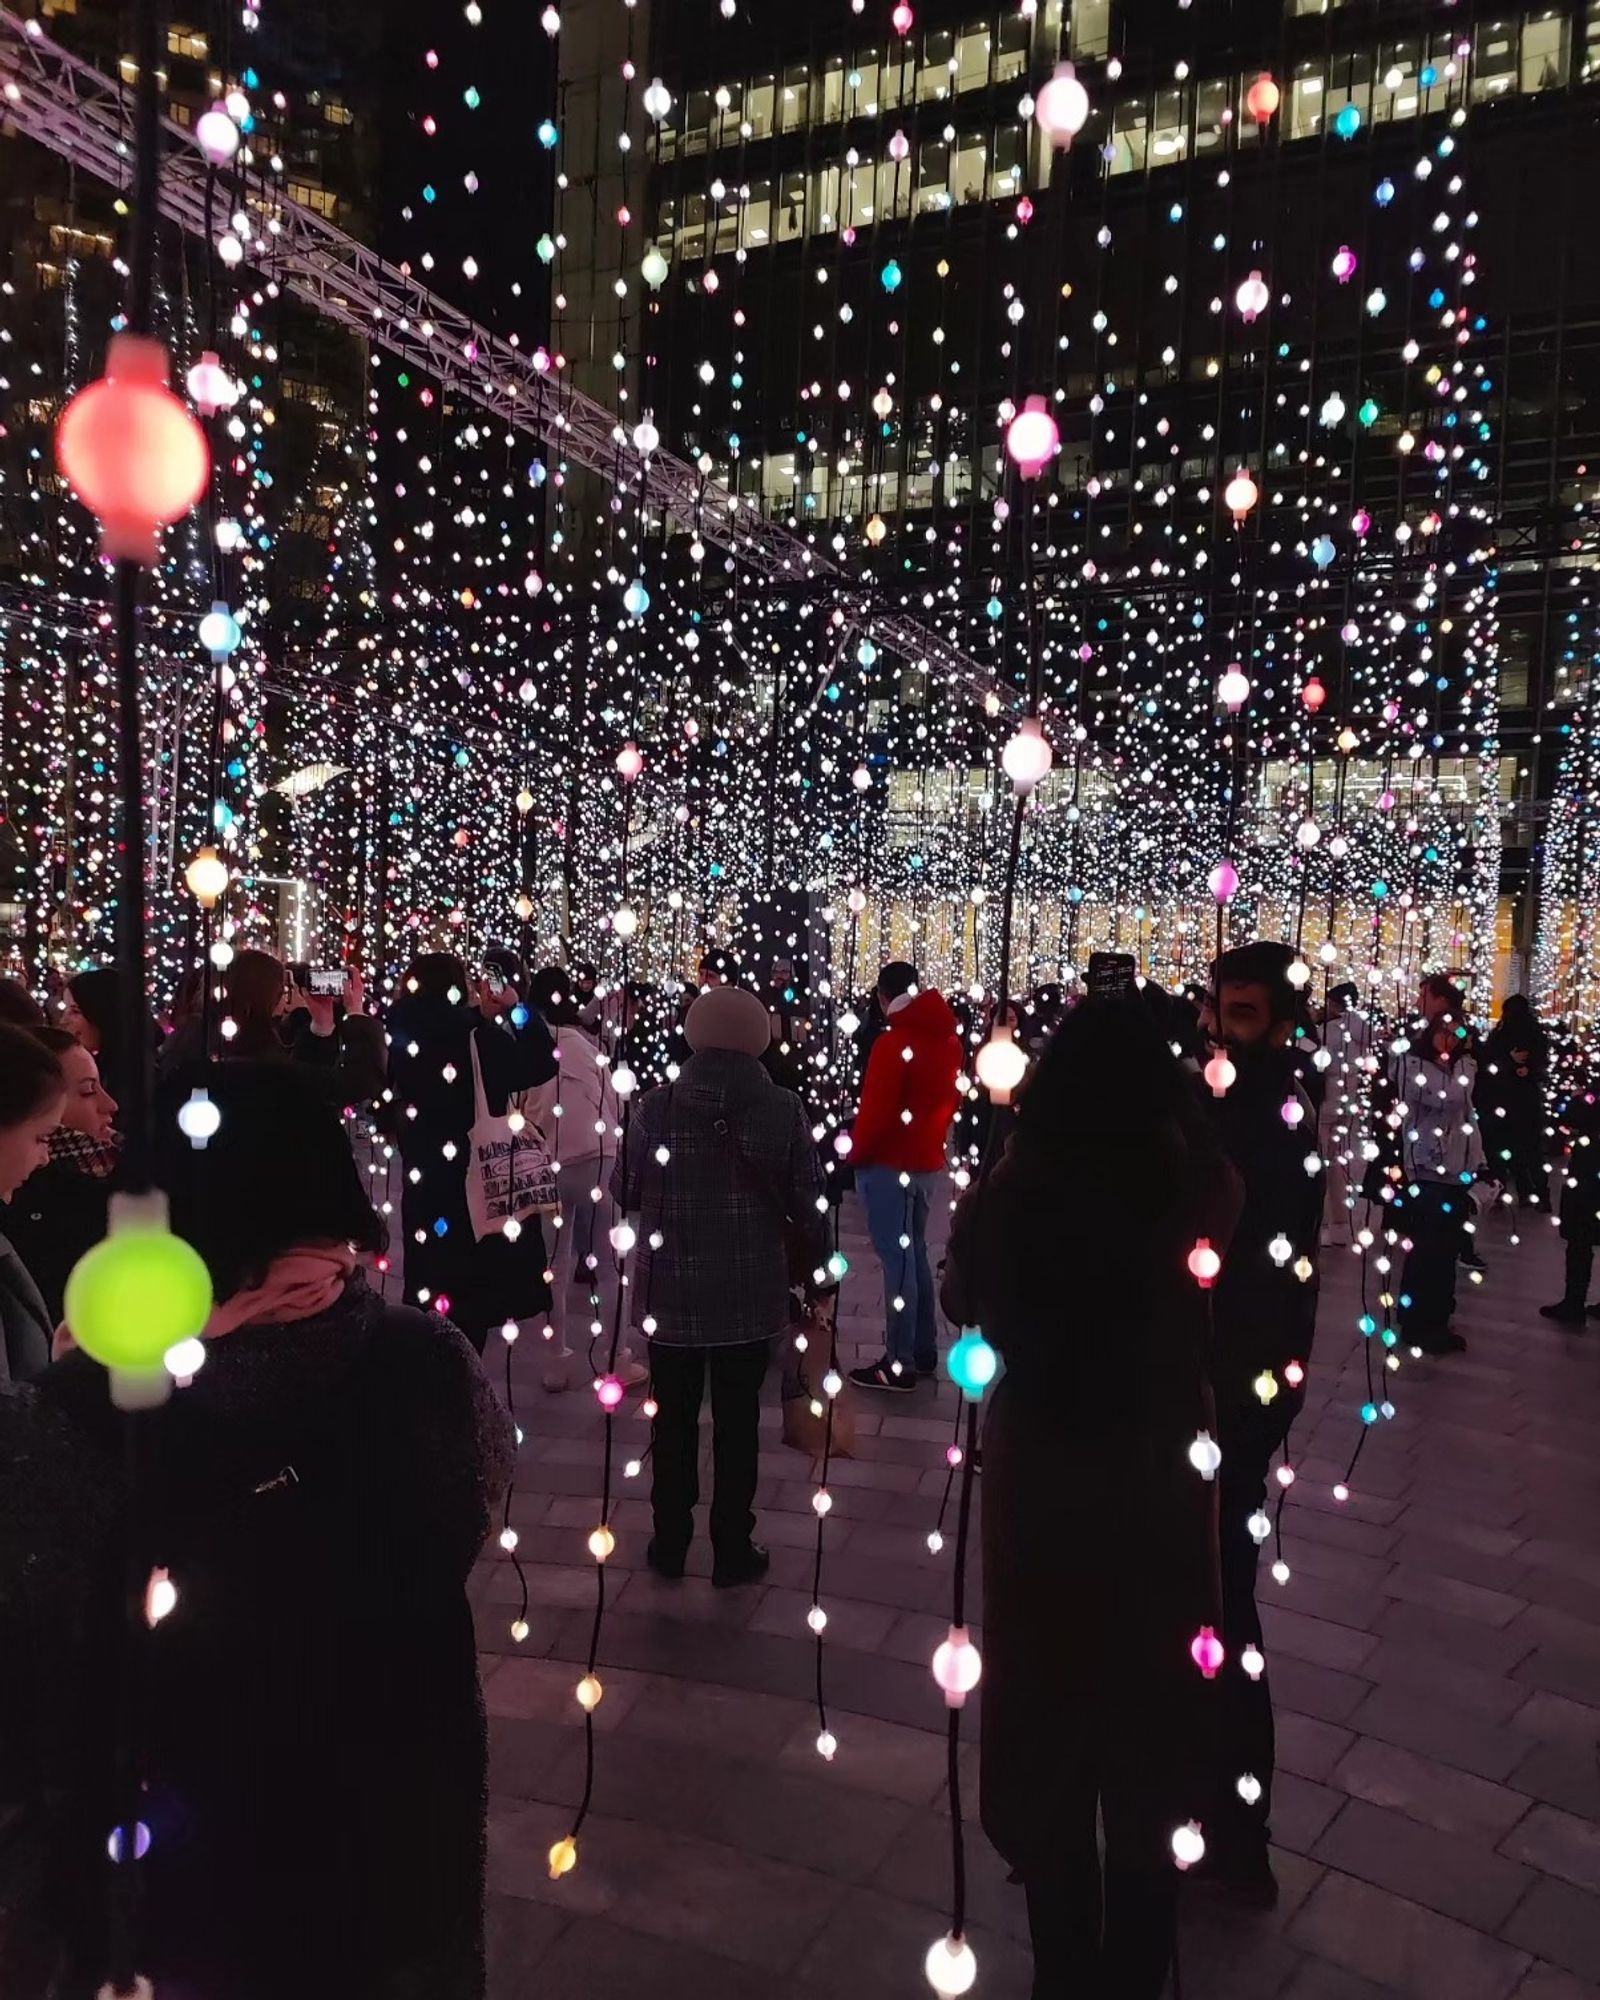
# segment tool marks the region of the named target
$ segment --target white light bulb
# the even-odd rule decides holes
[[[613,912],[611,921],[614,934],[619,938],[625,941],[632,939],[638,932],[640,920],[637,911],[629,905],[623,904]]]
[[[963,1938],[950,1935],[935,1941],[926,1955],[924,1965],[925,1976],[932,1991],[943,2000],[957,2000],[971,1991],[977,1979],[977,1961],[970,1947]]]
[[[1195,1865],[1205,1856],[1206,1846],[1198,1823],[1192,1820],[1175,1830],[1171,1837],[1171,1846],[1174,1859],[1181,1870],[1186,1870]]]

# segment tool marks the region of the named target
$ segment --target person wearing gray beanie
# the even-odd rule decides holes
[[[825,1251],[822,1173],[801,1100],[774,1084],[760,1061],[771,1039],[767,1009],[750,990],[728,984],[703,992],[688,1009],[683,1028],[691,1053],[675,1079],[643,1095],[632,1115],[610,1183],[613,1196],[636,1230],[637,1246],[630,1287],[635,1322],[648,1338],[656,1412],[652,1455],[654,1532],[646,1557],[655,1575],[670,1580],[683,1576],[698,1499],[699,1411],[708,1380],[712,1407],[714,1482],[710,1514],[714,1585],[733,1586],[757,1580],[768,1568],[769,1554],[752,1539],[758,1459],[759,1394],[774,1341],[789,1325],[791,1286],[821,1264]]]

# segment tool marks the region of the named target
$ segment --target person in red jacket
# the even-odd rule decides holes
[[[936,1295],[926,1242],[929,1208],[946,1165],[946,1140],[959,1100],[957,1081],[964,1063],[955,1015],[937,990],[919,988],[913,966],[893,961],[879,975],[876,1001],[886,1020],[868,1059],[850,1155],[871,1238],[883,1269],[886,1323],[883,1359],[850,1372],[858,1386],[889,1391],[911,1391],[917,1376],[933,1374],[938,1363]]]

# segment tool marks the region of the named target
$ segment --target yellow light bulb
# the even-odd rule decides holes
[[[210,910],[226,891],[230,880],[230,869],[214,847],[204,846],[198,850],[185,871],[185,884],[203,908]]]
[[[587,1712],[592,1713],[602,1699],[603,1689],[600,1680],[594,1674],[586,1674],[579,1682],[576,1689],[576,1697],[580,1706]]]
[[[549,1849],[548,1864],[550,1879],[557,1880],[571,1872],[576,1865],[578,1856],[576,1839],[568,1835],[557,1842]]]
[[[602,1524],[589,1535],[587,1545],[591,1556],[598,1562],[604,1563],[615,1550],[615,1537],[609,1526]]]

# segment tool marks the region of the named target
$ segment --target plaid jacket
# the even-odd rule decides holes
[[[795,1095],[774,1085],[757,1059],[730,1051],[706,1051],[688,1058],[676,1082],[649,1091],[636,1105],[611,1180],[611,1192],[625,1214],[636,1217],[640,1240],[631,1274],[633,1324],[656,1323],[651,1338],[668,1345],[719,1346],[770,1338],[784,1329],[789,1315],[785,1217],[811,1235],[818,1263],[824,1252],[821,1170],[802,1105]],[[653,1232],[663,1239],[658,1251],[649,1246]],[[656,1157],[663,1145],[670,1155],[664,1165]]]

